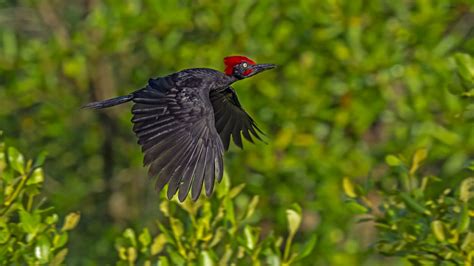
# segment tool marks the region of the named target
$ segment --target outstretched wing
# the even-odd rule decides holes
[[[219,134],[224,146],[225,150],[228,150],[231,135],[235,144],[241,148],[243,148],[241,134],[249,141],[253,143],[252,135],[258,139],[262,140],[258,133],[264,134],[256,125],[254,121],[245,111],[242,107],[233,88],[229,86],[225,89],[220,91],[211,91],[210,97],[214,111],[216,129]]]
[[[212,192],[215,178],[220,181],[223,174],[223,146],[214,125],[214,116],[211,103],[194,88],[187,87],[185,82],[179,85],[170,77],[150,79],[147,87],[134,93],[132,113],[133,128],[144,153],[144,165],[149,165],[149,176],[157,176],[156,187],[159,192],[168,183],[167,195],[170,200],[179,189],[178,197],[180,201],[184,201],[192,187],[192,199],[196,200],[200,194],[204,183],[208,197]],[[197,82],[188,77],[187,84],[192,84]]]

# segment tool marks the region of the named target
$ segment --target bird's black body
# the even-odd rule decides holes
[[[168,76],[149,80],[145,87],[128,95],[89,104],[85,108],[101,109],[133,100],[132,115],[133,128],[144,153],[144,165],[149,165],[149,176],[158,176],[156,184],[157,189],[161,190],[168,183],[167,195],[169,199],[178,192],[179,201],[183,201],[191,189],[192,200],[198,199],[204,183],[207,196],[212,193],[215,180],[221,181],[223,174],[223,152],[228,149],[231,134],[236,145],[242,147],[241,133],[247,140],[252,141],[252,135],[260,140],[259,131],[252,119],[242,108],[233,89],[229,86],[240,78],[207,68],[195,68],[181,71]]]

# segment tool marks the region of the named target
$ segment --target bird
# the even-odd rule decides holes
[[[223,72],[209,68],[189,68],[166,76],[149,79],[147,85],[127,95],[101,101],[88,103],[82,108],[93,109],[102,109],[132,101],[133,105],[131,110],[132,116],[133,130],[144,155],[143,162],[144,166],[148,166],[148,176],[156,178],[155,188],[159,193],[168,183],[167,197],[170,201],[176,193],[179,201],[183,202],[190,192],[193,202],[198,199],[204,186],[207,198],[211,196],[216,179],[220,184],[224,171],[223,154],[228,150],[231,138],[238,147],[243,148],[242,136],[250,142],[254,143],[253,137],[261,141],[264,134],[257,126],[255,122],[240,104],[236,92],[231,86],[234,82],[251,77],[264,71],[275,68],[275,64],[258,64],[247,56],[235,55],[223,58],[225,68]]]

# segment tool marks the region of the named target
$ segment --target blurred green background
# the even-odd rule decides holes
[[[238,54],[245,55],[261,63],[276,63],[280,68],[234,84],[241,103],[267,134],[267,145],[246,143],[243,151],[233,146],[225,157],[226,170],[233,184],[247,183],[243,193],[236,201],[238,206],[246,206],[253,195],[260,195],[260,201],[256,213],[264,231],[284,232],[286,228],[285,208],[296,202],[304,209],[302,226],[296,238],[303,241],[316,234],[318,238],[315,250],[306,260],[306,265],[399,265],[399,261],[374,255],[370,246],[376,235],[373,225],[356,223],[357,213],[345,204],[341,184],[344,176],[361,183],[383,178],[388,172],[384,162],[386,154],[403,154],[408,157],[417,149],[423,147],[429,149],[426,171],[448,177],[441,184],[448,187],[460,181],[456,176],[474,155],[474,129],[471,116],[464,114],[471,102],[450,93],[459,85],[452,84],[451,57],[455,52],[474,53],[474,3],[469,0],[338,1],[334,0],[277,1],[271,0],[211,1],[132,0],[128,1],[98,0],[0,0],[0,126],[9,145],[14,145],[31,157],[47,150],[45,194],[59,213],[81,211],[81,222],[70,236],[68,265],[104,264],[115,262],[114,238],[126,227],[138,228],[151,225],[158,219],[160,199],[142,166],[142,156],[131,129],[129,105],[98,112],[79,109],[87,102],[126,94],[143,86],[150,77],[162,76],[185,68],[204,67],[223,69],[222,57]]]

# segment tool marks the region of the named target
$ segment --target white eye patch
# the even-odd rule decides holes
[[[245,69],[248,65],[247,63],[243,63],[242,65]]]

